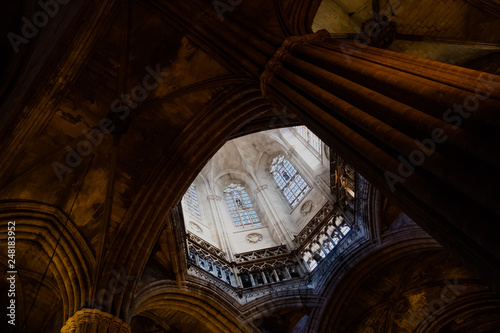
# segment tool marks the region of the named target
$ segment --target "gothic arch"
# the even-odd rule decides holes
[[[293,289],[278,291],[273,295],[269,295],[262,297],[257,300],[252,301],[244,305],[241,310],[242,316],[248,322],[253,322],[265,317],[271,316],[280,313],[302,309],[308,311],[312,309],[320,307],[322,303],[322,298],[318,295],[307,288],[296,288]]]
[[[215,177],[214,184],[218,192],[222,193],[229,184],[237,182],[246,187],[248,191],[252,191],[257,188],[257,184],[249,172],[242,170],[226,169]]]
[[[323,294],[327,300],[321,310],[312,312],[314,315],[311,321],[312,324],[309,332],[321,332],[340,331],[338,318],[341,318],[344,310],[344,306],[360,287],[364,284],[364,280],[378,267],[387,266],[402,259],[427,254],[445,253],[437,243],[428,236],[422,235],[418,238],[409,239],[402,241],[395,241],[391,244],[382,247],[369,254],[351,266],[348,274],[338,277],[336,282],[333,278],[328,282]]]
[[[95,257],[92,248],[71,219],[63,212],[55,207],[36,202],[18,201],[2,201],[0,205],[0,214],[1,224],[7,231],[7,222],[11,219],[23,218],[23,224],[16,224],[16,240],[17,246],[28,244],[43,251],[47,260],[51,257],[55,250],[55,254],[49,267],[57,283],[58,293],[62,300],[65,320],[75,311],[84,306],[90,301],[91,284]],[[7,241],[7,233],[1,233],[0,237],[3,241]],[[36,276],[38,272],[33,271],[30,275]]]
[[[304,0],[288,2],[288,5],[283,5],[283,0],[274,0],[274,2],[280,25],[283,31],[286,36],[311,33],[312,32],[311,28],[314,18],[322,0],[306,1]]]
[[[262,174],[268,174],[268,169],[273,157],[282,154],[286,156],[290,148],[286,146],[286,143],[281,140],[279,142],[277,138],[271,138],[273,141],[270,143],[259,152],[259,156],[256,160],[256,164],[255,173],[257,177],[262,176]]]
[[[259,88],[254,85],[244,85],[227,89],[209,103],[184,130],[157,165],[144,185],[129,211],[123,222],[126,227],[120,230],[120,235],[116,238],[117,242],[113,246],[113,254],[108,257],[103,270],[104,272],[100,287],[106,288],[112,278],[111,273],[114,267],[123,267],[127,274],[136,277],[133,282],[129,282],[124,286],[126,292],[119,295],[114,295],[111,303],[103,307],[104,311],[123,318],[127,318],[134,288],[130,284],[135,285],[159,236],[165,222],[165,216],[172,207],[180,202],[183,195],[196,176],[198,172],[223,144],[229,135],[271,107],[262,97]],[[139,249],[133,249],[128,245],[136,243],[144,245]],[[212,133],[206,137],[196,133]],[[132,232],[132,228],[143,232]]]
[[[217,288],[205,286],[205,281],[190,277],[190,281],[187,281],[183,289],[179,289],[174,283],[163,281],[159,281],[138,292],[134,299],[134,304],[131,311],[131,315],[140,315],[145,312],[152,311],[159,309],[169,309],[174,308],[190,316],[201,318],[207,325],[211,332],[217,333],[234,332],[259,332],[240,316],[233,315],[238,312],[239,304],[234,300],[229,299],[224,292],[217,292]]]
[[[429,316],[428,320],[424,321],[415,329],[415,333],[435,333],[444,332],[451,329],[460,329],[466,331],[472,331],[481,332],[494,331],[500,324],[500,319],[497,315],[500,308],[500,302],[498,298],[490,292],[476,292],[458,299],[446,306],[446,311],[442,311],[432,316]],[[460,323],[454,321],[458,318],[462,319]]]

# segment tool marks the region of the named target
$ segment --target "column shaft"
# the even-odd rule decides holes
[[[71,318],[69,318],[64,326],[61,330],[61,333],[130,333],[131,331],[130,325],[124,322],[120,319],[108,313],[95,309],[84,308],[75,313]]]
[[[436,239],[469,262],[492,285],[500,286],[500,253],[495,237],[500,231],[500,225],[491,221],[498,221],[500,216],[500,194],[499,190],[500,152],[497,146],[500,136],[500,77],[480,72],[365,46],[361,47],[329,38],[329,34],[323,31],[315,34],[288,38],[267,65],[261,77],[261,88],[264,96],[272,102],[285,105],[299,114],[304,122],[326,143],[386,195],[394,200],[411,217]]]

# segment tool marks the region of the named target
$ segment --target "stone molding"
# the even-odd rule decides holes
[[[256,194],[257,194],[264,190],[268,188],[268,185],[267,184],[263,184],[263,185],[258,186],[254,192]]]
[[[276,51],[272,58],[267,62],[265,69],[260,78],[260,84],[262,95],[265,97],[269,95],[269,85],[271,81],[274,77],[275,72],[278,67],[282,66],[282,62],[285,57],[286,56],[292,53],[294,47],[298,45],[322,41],[330,37],[331,36],[329,32],[323,29],[313,33],[305,35],[287,37],[280,48]]]
[[[77,332],[88,333],[131,333],[131,326],[118,318],[108,313],[95,309],[84,308],[76,312],[72,317],[68,319],[66,323],[61,330],[61,333],[73,333]]]
[[[209,194],[211,195],[207,195],[207,199],[209,200],[213,200],[220,201],[222,198],[219,196],[215,194]]]

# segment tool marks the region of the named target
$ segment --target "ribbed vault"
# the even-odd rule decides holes
[[[16,264],[20,269],[18,274],[36,281],[32,284],[34,296],[24,301],[24,315],[27,316],[34,301],[36,305],[45,297],[43,289],[38,296],[37,291],[40,285],[45,289],[49,289],[57,298],[61,300],[64,313],[60,320],[65,320],[80,308],[89,303],[91,288],[91,279],[95,257],[93,251],[75,224],[62,212],[56,208],[42,203],[21,201],[2,201],[0,205],[0,224],[7,230],[8,221],[16,221]],[[35,305],[33,313],[28,314],[34,318],[40,316],[36,311],[40,309]],[[7,242],[7,233],[1,233],[0,238],[3,242]],[[44,277],[44,273],[48,266],[48,272]],[[19,317],[20,322],[26,319]],[[22,255],[25,250],[26,255]]]

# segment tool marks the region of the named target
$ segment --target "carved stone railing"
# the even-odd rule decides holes
[[[322,226],[326,223],[331,216],[335,213],[333,205],[331,203],[327,202],[316,214],[311,220],[303,229],[293,240],[296,248],[300,248],[303,243],[308,241],[309,238]]]
[[[255,287],[272,283],[286,281],[304,275],[305,271],[300,268],[299,258],[294,254],[290,253],[285,246],[279,246],[235,255],[236,262],[229,262],[223,257],[219,256],[220,253],[225,256],[224,252],[219,252],[213,251],[214,246],[204,241],[200,241],[200,238],[188,232],[187,243],[189,268],[187,272],[211,281],[217,278],[218,284],[223,283],[227,286],[246,288]]]
[[[187,233],[188,241],[189,243],[195,244],[212,254],[218,257],[225,259],[227,258],[227,254],[223,251],[215,246],[206,241],[201,238],[190,232]]]
[[[315,281],[320,279],[323,275],[328,273],[328,272],[332,271],[332,266],[336,263],[343,251],[363,237],[363,233],[360,228],[356,224],[353,228],[329,253],[325,258],[321,260],[311,274],[311,280]]]
[[[234,285],[215,276],[209,272],[204,269],[194,265],[188,266],[188,274],[199,277],[200,278],[221,289],[234,298],[239,297],[238,290]]]
[[[253,251],[247,252],[245,253],[235,254],[235,259],[236,263],[243,263],[256,260],[261,260],[261,259],[265,260],[271,257],[274,257],[289,253],[285,245],[282,245],[274,247]]]
[[[342,216],[336,215],[331,217],[311,234],[309,236],[306,241],[302,243],[298,250],[300,256],[307,266],[310,271],[313,271],[318,265],[325,258],[342,243],[342,240],[351,232],[351,227]]]
[[[280,246],[236,255],[239,262],[228,262],[222,258],[218,258],[207,250],[201,249],[200,245],[188,242],[189,259],[188,274],[198,277],[221,289],[234,298],[251,298],[278,291],[295,289],[300,287],[304,287],[312,283],[313,277],[317,276],[318,272],[326,272],[338,254],[357,239],[359,232],[351,230],[345,222],[340,221],[334,230],[337,243],[321,255],[315,257],[310,254],[308,259],[314,260],[314,264],[304,259],[304,255],[310,251],[310,245],[317,241],[316,237],[311,237],[308,242],[303,243],[300,250],[289,252],[284,246]],[[328,232],[333,223],[339,222],[340,216],[335,219],[331,217],[329,221],[313,235],[321,235],[323,230]],[[322,252],[326,249],[323,245]]]
[[[288,251],[285,245],[254,251],[239,254],[235,255],[236,259],[236,270],[243,288],[257,287],[263,285],[268,285],[273,283],[286,281],[298,277],[303,276],[305,272],[300,269],[300,258],[297,257],[296,254]]]
[[[249,289],[244,290],[241,294],[241,296],[246,298],[253,299],[262,296],[288,290],[294,290],[308,286],[311,282],[307,276],[301,276],[303,277],[286,280],[279,283],[275,283],[256,287]]]
[[[237,285],[237,280],[235,282],[233,265],[226,260],[226,253],[195,235],[187,231],[187,247],[188,263],[201,268],[221,280],[231,285]]]
[[[205,273],[201,274],[199,270],[189,270],[193,273],[197,271],[196,275],[216,279],[220,282],[225,283],[233,287],[252,288],[290,280],[296,278],[300,278],[313,271],[324,258],[341,243],[351,229],[345,218],[338,213],[331,203],[326,203],[318,212],[301,232],[293,239],[297,249],[291,252],[284,245],[243,253],[235,254],[235,262],[229,262],[226,258],[226,253],[192,233],[187,232],[187,243],[189,263],[202,269]]]
[[[253,288],[266,285],[269,285],[286,281],[304,276],[305,272],[300,269],[300,265],[297,258],[294,255],[290,254],[288,256],[283,258],[258,264],[256,263],[249,266],[237,266],[238,274],[242,288]]]

